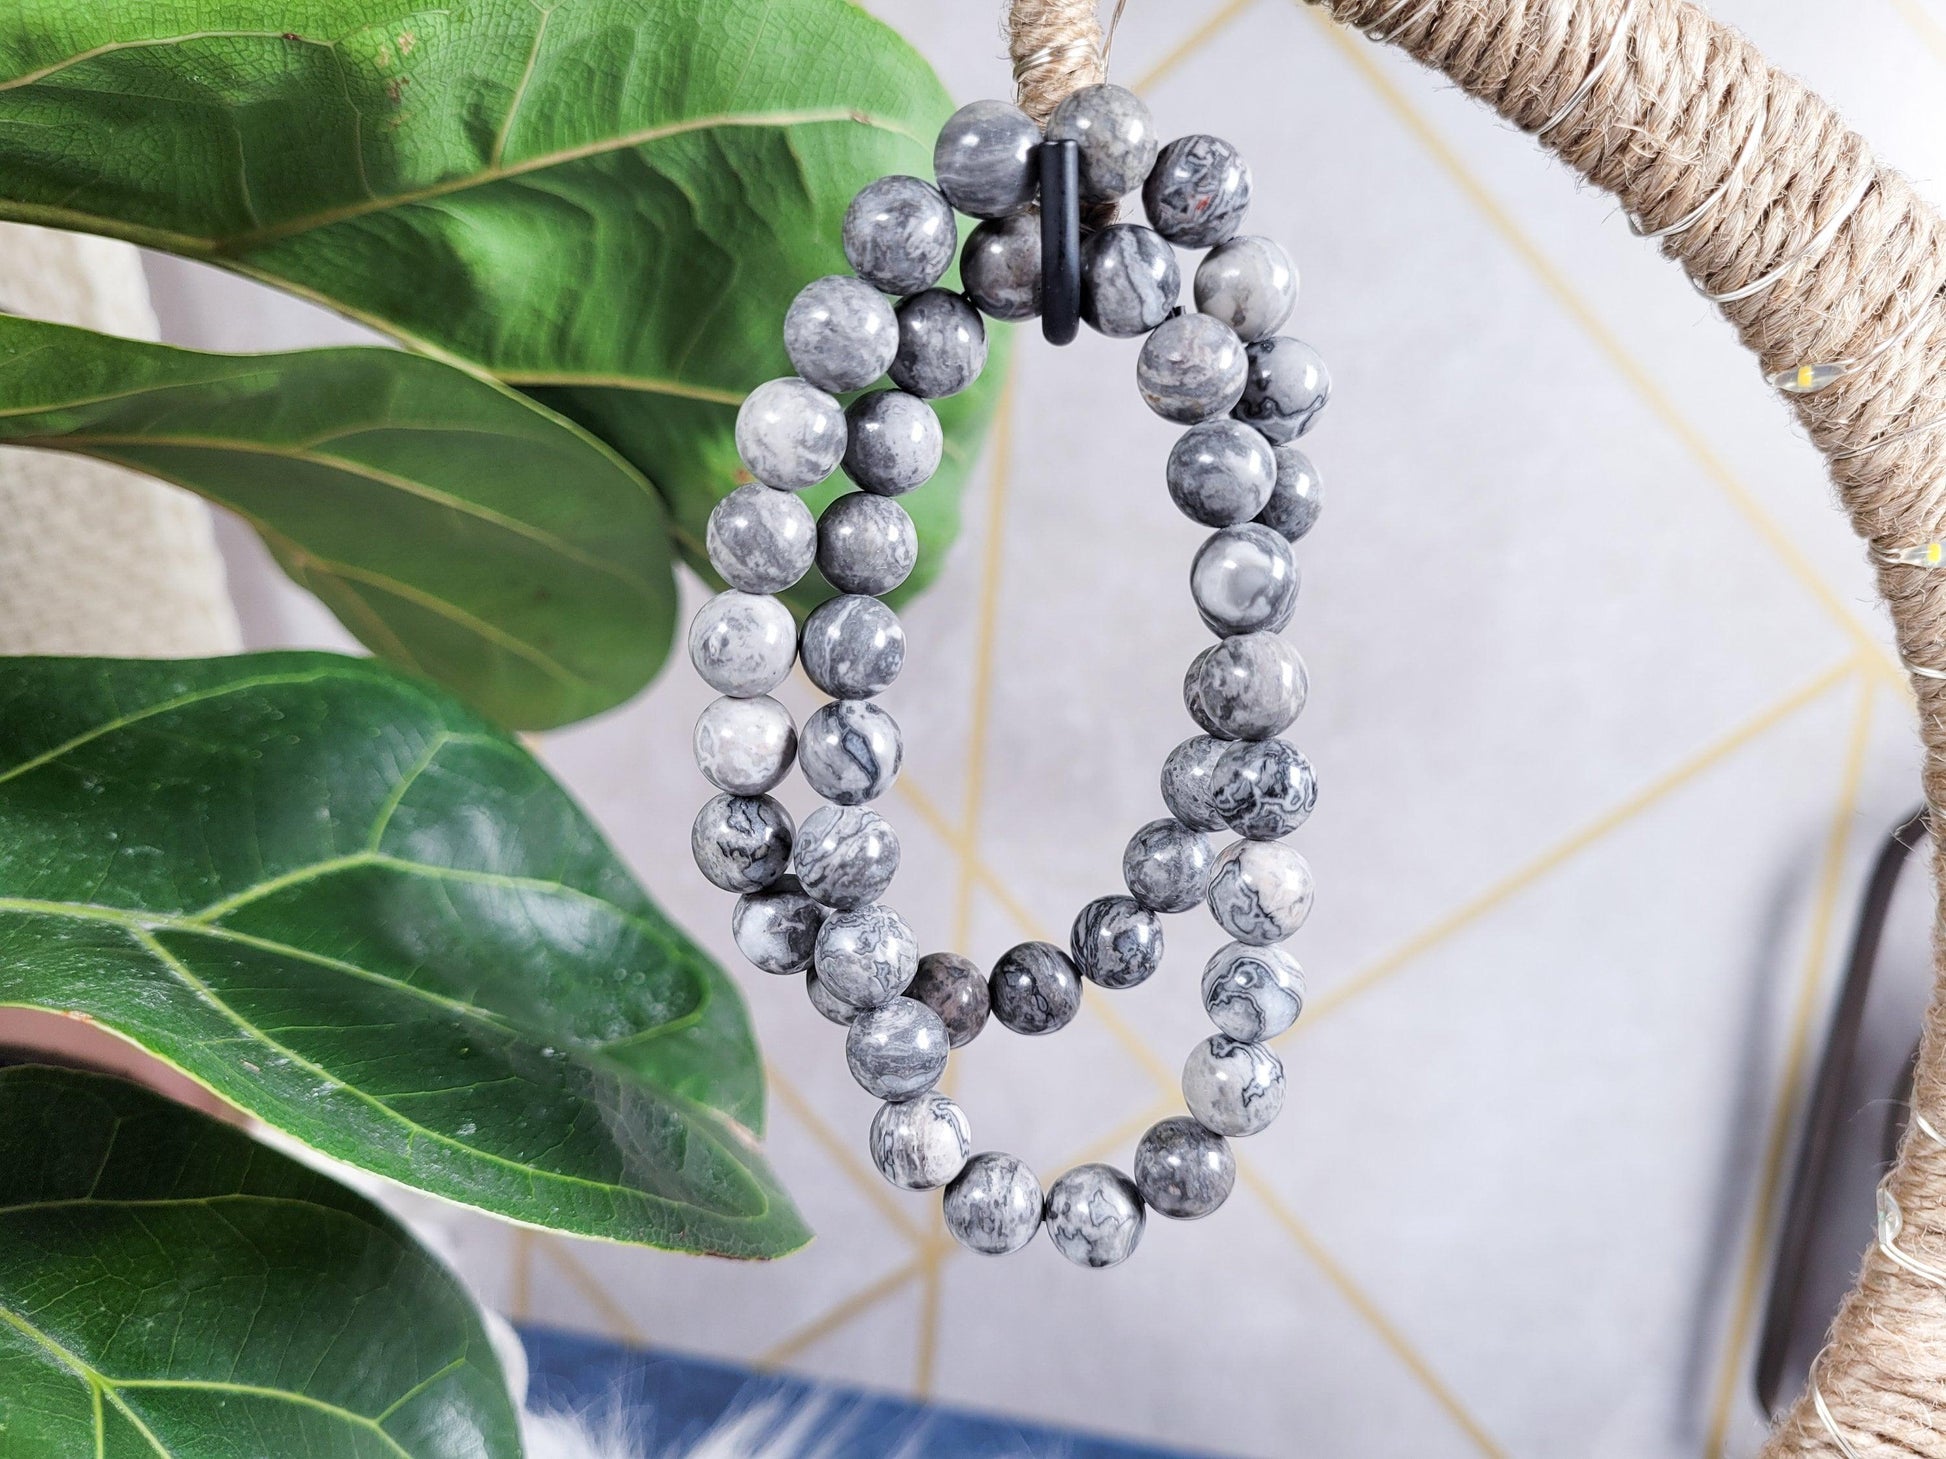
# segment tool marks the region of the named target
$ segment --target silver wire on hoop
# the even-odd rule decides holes
[[[1749,283],[1732,290],[1714,293],[1692,280],[1692,285],[1707,301],[1719,305],[1746,299],[1772,286],[1795,267],[1822,252],[1861,204],[1877,180],[1875,169],[1866,168],[1840,208],[1795,252],[1767,273]]]
[[[1393,0],[1392,4],[1362,31],[1366,38],[1375,42],[1387,42],[1415,23],[1428,13],[1436,9],[1441,0],[1421,0],[1414,6],[1414,0]],[[1415,7],[1393,26],[1387,27],[1387,22],[1407,9],[1408,5]]]
[[[1888,434],[1866,444],[1831,453],[1827,459],[1833,462],[1853,459],[1873,452],[1902,440],[1930,432],[1946,424],[1946,414],[1941,414],[1919,423]]]
[[[1045,46],[1012,64],[1012,77],[1017,88],[1027,75],[1058,60],[1093,60],[1106,76],[1114,41],[1128,0],[1118,0],[1106,30],[1100,41],[1078,38]]]
[[[1632,214],[1626,214],[1629,229],[1638,236],[1648,240],[1658,240],[1687,230],[1701,220],[1728,192],[1754,157],[1768,120],[1768,101],[1767,97],[1729,170],[1715,188],[1688,213],[1670,224],[1651,230],[1644,227],[1640,219]]]
[[[1923,295],[1923,301],[1897,330],[1860,355],[1800,365],[1766,375],[1767,382],[1780,391],[1793,395],[1807,395],[1817,393],[1854,374],[1910,337],[1927,318],[1932,307],[1946,291],[1946,282]]]
[[[1845,1459],[1862,1459],[1839,1428],[1827,1405],[1817,1379],[1814,1373],[1810,1386],[1814,1409],[1828,1435]]]
[[[1606,43],[1579,84],[1563,103],[1533,134],[1538,139],[1562,123],[1583,104],[1595,86],[1620,53],[1626,41],[1638,0],[1626,0]]]

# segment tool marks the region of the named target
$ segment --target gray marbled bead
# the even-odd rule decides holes
[[[1153,230],[1137,225],[1113,224],[1090,235],[1083,244],[1081,259],[1081,315],[1093,328],[1110,337],[1135,337],[1157,327],[1177,307],[1180,291],[1180,270],[1173,248]]]
[[[1303,537],[1314,525],[1321,511],[1322,487],[1318,472],[1308,457],[1294,443],[1285,443],[1273,448],[1277,466],[1276,483],[1270,497],[1255,519],[1293,542]]]
[[[931,405],[900,390],[883,390],[860,396],[847,410],[848,437],[843,464],[846,474],[863,490],[886,496],[903,494],[928,480],[938,468],[943,452],[943,433]]]
[[[1158,915],[1128,896],[1105,896],[1088,903],[1077,916],[1071,930],[1070,951],[1075,965],[1087,979],[1109,989],[1131,988],[1147,980],[1159,967],[1164,951],[1163,929]]]
[[[1016,1032],[1034,1036],[1057,1031],[1073,1019],[1080,1005],[1081,981],[1068,955],[1049,943],[1027,942],[1007,950],[996,963],[988,983],[992,1013],[1003,1025]]]
[[[1112,1267],[1127,1259],[1137,1247],[1145,1226],[1144,1203],[1133,1180],[1107,1164],[1091,1163],[1075,1167],[1057,1178],[1048,1191],[1044,1219],[1052,1245],[1073,1263],[1090,1268]]]
[[[864,280],[846,275],[830,275],[813,281],[796,295],[786,314],[782,330],[786,351],[799,376],[819,389],[838,393],[862,388],[884,374],[897,348],[898,327],[893,308],[881,293]]]
[[[731,492],[711,510],[706,529],[706,547],[711,564],[731,587],[750,593],[776,593],[796,584],[809,569],[816,553],[816,521],[806,504],[794,494],[749,482]]]
[[[796,627],[787,608],[777,598],[731,590],[715,596],[702,606],[691,621],[687,642],[691,661],[704,681],[721,693],[742,699],[766,694],[786,677],[796,657]]]
[[[991,1009],[987,977],[971,959],[948,953],[932,953],[921,958],[913,981],[904,995],[925,1004],[939,1015],[946,1028],[953,1049],[969,1043],[983,1030]]]
[[[1192,248],[1206,248],[1228,241],[1236,232],[1249,208],[1252,191],[1251,172],[1232,143],[1204,133],[1177,138],[1162,148],[1143,187],[1144,209],[1156,230],[1173,243]]]
[[[1182,1091],[1192,1117],[1213,1133],[1234,1137],[1248,1136],[1269,1127],[1283,1107],[1286,1092],[1285,1075],[1280,1059],[1264,1044],[1237,1041],[1219,1033],[1194,1047],[1183,1070]]]
[[[905,636],[896,614],[877,599],[861,595],[846,595],[824,602],[805,619],[801,648],[805,671],[817,687],[839,699],[864,699],[881,692],[895,680],[904,664]]]
[[[888,593],[906,580],[916,563],[918,545],[914,523],[901,505],[887,497],[862,491],[843,495],[828,506],[817,523],[817,563],[827,580],[844,593],[875,595]]]
[[[895,719],[881,707],[861,700],[841,700],[821,706],[806,720],[797,758],[806,780],[818,794],[835,804],[845,806],[860,805],[878,797],[891,787],[902,765],[902,737]]]
[[[1272,633],[1252,633],[1227,638],[1203,652],[1193,661],[1185,677],[1184,694],[1187,709],[1205,731],[1224,739],[1262,740],[1278,735],[1302,712],[1308,693],[1308,676],[1298,652]]]
[[[1295,830],[1307,820],[1315,807],[1317,792],[1315,771],[1305,756],[1283,740],[1273,739],[1259,742],[1241,742],[1227,749],[1213,776],[1212,803],[1229,828],[1252,840],[1275,840]]]
[[[1331,389],[1330,373],[1316,350],[1301,341],[1279,335],[1248,344],[1248,376],[1246,386],[1233,411],[1234,416],[1254,427],[1275,444],[1287,443],[1307,433],[1328,402]]]
[[[1230,742],[1204,734],[1190,737],[1174,748],[1165,760],[1160,779],[1161,793],[1166,805],[1177,820],[1195,831],[1214,831],[1224,829],[1225,823],[1213,804],[1214,769]]]
[[[962,1171],[971,1153],[971,1127],[959,1105],[940,1093],[929,1092],[907,1100],[888,1102],[875,1115],[869,1130],[869,1149],[876,1168],[892,1185],[911,1190],[933,1189],[945,1185]]]
[[[789,863],[793,828],[790,816],[778,802],[767,796],[741,797],[724,794],[712,797],[699,812],[692,826],[692,852],[696,865],[707,879],[723,890],[740,893],[760,890],[779,880]]]
[[[876,1007],[898,997],[910,983],[916,971],[918,956],[916,940],[905,921],[893,909],[878,904],[831,913],[825,920],[817,938],[813,967],[829,993],[840,1001],[859,1008]]]
[[[1134,1182],[1147,1206],[1174,1219],[1199,1219],[1217,1210],[1233,1190],[1236,1176],[1235,1160],[1226,1140],[1188,1117],[1168,1118],[1150,1127],[1138,1142],[1133,1163]]]
[[[961,254],[961,280],[968,297],[989,317],[1016,322],[1034,317],[1040,313],[1043,280],[1039,215],[1024,214],[982,223],[973,229]]]
[[[1282,630],[1293,618],[1299,587],[1299,574],[1288,542],[1273,530],[1253,522],[1221,529],[1209,537],[1194,556],[1190,573],[1191,594],[1204,624],[1220,635]]]
[[[1131,837],[1123,857],[1124,879],[1134,899],[1155,912],[1186,911],[1205,898],[1212,867],[1212,853],[1207,837],[1171,818],[1162,818],[1144,825]]]
[[[1233,419],[1217,419],[1193,425],[1174,443],[1167,461],[1166,478],[1172,499],[1186,517],[1214,528],[1250,521],[1270,501],[1276,478],[1276,459],[1271,447],[1257,431]]]
[[[800,378],[786,377],[761,384],[745,398],[737,415],[734,438],[740,459],[758,481],[778,489],[802,489],[824,480],[837,468],[846,447],[845,414],[835,398]]]
[[[956,110],[940,131],[934,149],[934,172],[940,189],[955,209],[976,218],[996,219],[1019,213],[1031,205],[1039,191],[1034,151],[1041,139],[1040,127],[1018,107],[1006,101],[990,99],[972,102]]]
[[[1222,947],[1206,964],[1200,990],[1206,1011],[1221,1033],[1243,1042],[1259,1042],[1275,1037],[1291,1027],[1302,1011],[1304,984],[1300,965],[1282,949],[1231,942]]]
[[[888,294],[905,295],[933,286],[950,266],[957,243],[957,230],[952,209],[938,189],[916,177],[896,175],[879,178],[862,189],[849,205],[842,226],[842,242],[847,259],[859,277]]]
[[[792,861],[805,892],[818,903],[833,909],[848,910],[874,902],[890,885],[900,864],[900,844],[890,824],[869,808],[858,806],[822,806],[808,815],[796,834]]]
[[[847,1027],[858,1017],[862,1009],[839,998],[819,979],[813,970],[806,973],[806,988],[807,996],[815,1010],[832,1023]]]
[[[945,1070],[949,1049],[947,1034],[938,1016],[925,1006],[910,999],[897,998],[865,1010],[851,1023],[846,1039],[846,1059],[855,1079],[868,1093],[885,1100],[905,1100],[931,1089]]]
[[[770,697],[733,698],[727,696],[714,701],[699,715],[692,738],[695,760],[705,777],[720,790],[737,796],[754,796],[769,791],[785,777],[793,762],[798,737],[788,709]]]
[[[1284,249],[1272,240],[1257,236],[1239,236],[1211,250],[1198,266],[1192,283],[1196,308],[1229,324],[1248,343],[1271,335],[1290,317],[1298,297],[1299,273]]]
[[[900,329],[900,346],[888,373],[895,384],[910,394],[927,399],[953,395],[971,385],[985,365],[988,347],[984,325],[978,310],[962,296],[939,289],[929,289],[903,299],[897,307]]]
[[[1102,202],[1118,199],[1142,185],[1157,157],[1158,143],[1149,108],[1134,92],[1114,84],[1098,84],[1073,91],[1059,104],[1047,123],[1046,136],[1049,141],[1075,141],[1078,146],[1078,177],[1082,200]]]
[[[1214,919],[1232,937],[1251,946],[1264,946],[1281,941],[1300,928],[1311,910],[1315,889],[1311,870],[1302,855],[1283,843],[1245,840],[1233,844],[1218,855],[1208,886],[1208,902]]]
[[[743,894],[734,906],[731,923],[732,935],[740,952],[758,969],[776,975],[794,974],[809,968],[813,956],[816,936],[826,912],[805,894],[796,878],[786,875],[762,891]]]
[[[942,1199],[943,1222],[956,1240],[971,1250],[986,1255],[1006,1255],[1027,1245],[1041,1226],[1044,1203],[1042,1191],[1034,1173],[1019,1158],[999,1152],[983,1152],[972,1157],[962,1171],[947,1187]]]
[[[1243,395],[1248,367],[1244,346],[1229,326],[1205,314],[1187,313],[1161,323],[1145,340],[1137,359],[1137,385],[1148,406],[1162,417],[1188,425],[1226,415]]]

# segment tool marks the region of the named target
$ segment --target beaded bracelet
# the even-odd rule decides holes
[[[1319,476],[1296,445],[1328,401],[1329,375],[1311,347],[1275,333],[1294,309],[1298,274],[1276,242],[1237,233],[1251,197],[1250,171],[1230,143],[1198,134],[1158,147],[1147,107],[1126,88],[1099,84],[1068,96],[1042,131],[1011,103],[975,101],[950,118],[935,147],[936,186],[910,176],[886,176],[861,190],[843,219],[843,249],[857,275],[819,278],[795,297],[782,328],[796,376],[758,386],[737,416],[736,447],[755,482],[737,487],[710,514],[706,550],[728,587],[696,613],[687,641],[694,666],[719,694],[695,726],[695,758],[719,793],[694,821],[691,850],[706,878],[739,896],[731,922],[738,949],[763,972],[804,975],[812,1004],[847,1030],[846,1059],[860,1085],[884,1102],[870,1125],[870,1156],[888,1181],[907,1189],[943,1188],[943,1220],[960,1243],[990,1255],[1019,1250],[1044,1223],[1061,1254],[1089,1268],[1118,1264],[1138,1245],[1148,1208],[1177,1219],[1206,1216],[1225,1201],[1236,1179],[1229,1139],[1264,1130],[1284,1103],[1284,1068],[1267,1043],[1300,1015],[1303,974],[1279,944],[1306,920],[1314,890],[1306,860],[1279,840],[1307,820],[1317,796],[1312,765],[1279,736],[1301,711],[1309,688],[1302,659],[1277,635],[1291,621],[1299,582],[1291,546],[1318,518]],[[1074,312],[1103,335],[1145,338],[1136,383],[1153,411],[1188,428],[1169,453],[1165,479],[1178,508],[1215,531],[1194,556],[1192,600],[1218,640],[1191,663],[1183,698],[1201,730],[1168,755],[1159,786],[1170,815],[1140,827],[1122,858],[1127,894],[1101,897],[1080,910],[1067,950],[1034,941],[1009,949],[986,977],[964,956],[920,953],[907,922],[880,901],[900,863],[897,835],[869,803],[891,788],[904,753],[898,724],[873,700],[902,670],[906,642],[897,616],[878,599],[904,582],[916,563],[916,530],[896,498],[929,479],[942,456],[941,429],[928,401],[967,388],[986,362],[985,316],[1017,322],[1041,314],[1046,335],[1072,337]],[[1163,915],[1204,903],[1233,940],[1207,962],[1200,992],[1217,1032],[1190,1053],[1181,1082],[1190,1117],[1163,1119],[1139,1139],[1131,1177],[1106,1164],[1082,1164],[1043,1188],[1018,1157],[974,1152],[966,1115],[936,1088],[951,1049],[970,1043],[991,1016],[1020,1034],[1054,1033],[1076,1016],[1084,978],[1107,990],[1137,986],[1160,966]],[[829,699],[798,729],[770,692],[797,662]],[[809,613],[800,633],[777,597],[816,564],[839,594]],[[1150,226],[1116,223],[1079,235],[1078,203],[1109,204],[1139,187]],[[799,827],[769,794],[795,764],[826,802]],[[839,469],[859,487],[814,518],[796,494]],[[954,210],[979,218],[960,257],[964,295],[937,288],[958,242]],[[1209,250],[1194,272],[1195,313],[1182,310],[1176,245]],[[1207,834],[1228,829],[1243,838],[1214,854]],[[889,376],[892,386],[838,401]]]

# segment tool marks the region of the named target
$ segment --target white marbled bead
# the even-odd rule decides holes
[[[1270,502],[1276,481],[1277,463],[1272,447],[1257,431],[1239,421],[1226,418],[1194,424],[1174,444],[1167,460],[1166,477],[1172,500],[1187,517],[1210,527],[1226,527],[1251,520]]]
[[[1205,898],[1212,867],[1212,851],[1206,836],[1169,817],[1146,823],[1131,838],[1123,854],[1123,874],[1130,893],[1138,902],[1156,912],[1184,912]]]
[[[1009,321],[1020,321],[1037,316],[1041,311],[1043,276],[1041,248],[1041,221],[1038,214],[1025,214],[979,224],[971,233],[960,257],[961,279],[968,298],[988,317]]]
[[[1301,967],[1284,949],[1231,942],[1219,949],[1207,962],[1200,985],[1206,1011],[1221,1033],[1243,1042],[1260,1042],[1273,1038],[1290,1028],[1302,1012],[1304,983]]]
[[[1189,713],[1206,732],[1223,739],[1260,740],[1276,736],[1300,715],[1308,695],[1308,674],[1296,650],[1272,633],[1252,633],[1227,638],[1196,656],[1185,677],[1184,696]]]
[[[852,199],[841,226],[845,256],[858,275],[876,288],[893,295],[907,295],[933,286],[950,266],[959,239],[952,208],[937,188],[913,176],[891,175],[868,184]]]
[[[886,496],[899,495],[924,483],[936,472],[943,455],[943,433],[934,410],[926,402],[904,392],[890,389],[864,394],[847,409],[848,437],[843,463],[846,474],[863,490]]]
[[[774,597],[729,590],[714,597],[699,608],[691,623],[687,642],[691,661],[705,682],[722,694],[742,699],[766,694],[786,677],[796,658],[796,626],[787,608]]]
[[[1243,343],[1227,325],[1204,314],[1186,313],[1167,320],[1153,330],[1143,344],[1137,359],[1137,382],[1140,393],[1153,411],[1169,420],[1191,424],[1227,415],[1241,398],[1247,381],[1248,362]]]
[[[900,997],[864,1010],[851,1022],[846,1040],[846,1059],[856,1081],[869,1093],[883,1100],[905,1100],[931,1089],[945,1070],[949,1049],[947,1033],[937,1015],[921,1003]]]
[[[1285,741],[1274,739],[1255,742],[1240,742],[1227,749],[1213,776],[1212,801],[1225,826],[1252,840],[1274,840],[1289,834],[1303,824],[1315,807],[1317,792],[1316,775],[1308,759]]]
[[[786,776],[793,762],[798,738],[788,709],[767,695],[740,699],[726,696],[713,701],[698,717],[693,734],[693,751],[697,765],[707,779],[720,790],[738,796],[754,796],[769,791]]]
[[[1247,346],[1248,366],[1246,385],[1233,410],[1235,417],[1257,429],[1274,444],[1285,444],[1308,432],[1330,399],[1331,385],[1330,373],[1317,351],[1300,340],[1279,336],[1257,341]]]
[[[1270,527],[1293,543],[1305,536],[1315,524],[1322,507],[1322,484],[1317,470],[1306,454],[1292,442],[1275,446],[1276,481],[1271,494],[1255,521]]]
[[[1118,338],[1133,338],[1157,327],[1177,308],[1180,291],[1180,270],[1173,248],[1153,230],[1139,225],[1112,224],[1089,235],[1081,247],[1081,317],[1101,334]]]
[[[999,1151],[974,1154],[959,1175],[948,1185],[942,1199],[943,1222],[954,1238],[967,1248],[984,1255],[1005,1255],[1027,1246],[1041,1226],[1045,1199],[1033,1171],[1017,1158]]]
[[[818,526],[808,507],[798,496],[757,483],[748,483],[733,490],[713,507],[706,526],[706,548],[711,564],[730,587],[749,593],[779,593],[802,579],[815,557]]]
[[[1253,522],[1223,528],[1210,536],[1196,553],[1190,571],[1191,594],[1204,624],[1222,636],[1262,631],[1275,632],[1288,625],[1294,613],[1299,589],[1299,574],[1289,543],[1272,529]]]
[[[916,563],[918,548],[916,529],[905,509],[889,497],[860,491],[841,496],[827,507],[817,523],[817,564],[827,580],[843,593],[878,596],[892,591],[907,579]]]
[[[1238,1138],[1260,1132],[1274,1122],[1285,1101],[1286,1086],[1283,1065],[1265,1044],[1238,1041],[1220,1033],[1195,1046],[1185,1064],[1181,1087],[1191,1115],[1209,1131]]]
[[[894,718],[881,707],[862,700],[841,700],[821,706],[807,719],[799,744],[798,763],[806,781],[819,795],[839,806],[861,805],[881,795],[893,785],[902,766],[902,735]]]
[[[1238,230],[1252,200],[1251,172],[1232,143],[1203,133],[1178,138],[1162,147],[1143,187],[1144,209],[1153,227],[1170,242],[1189,248],[1206,248],[1228,241]]]
[[[1134,1181],[1145,1205],[1173,1219],[1199,1219],[1217,1210],[1233,1190],[1236,1176],[1235,1160],[1226,1140],[1190,1118],[1177,1116],[1158,1122],[1147,1130],[1138,1143],[1133,1164]]]
[[[1164,953],[1164,934],[1158,915],[1129,896],[1107,896],[1090,901],[1077,916],[1071,928],[1070,953],[1078,971],[1097,985],[1112,989],[1132,988],[1147,980],[1158,969]]]
[[[1136,1250],[1145,1226],[1144,1204],[1134,1181],[1110,1165],[1091,1163],[1073,1168],[1057,1178],[1048,1191],[1044,1219],[1052,1245],[1071,1261],[1087,1268],[1106,1268],[1126,1260]]]
[[[893,909],[875,904],[855,909],[833,912],[826,918],[816,941],[813,968],[829,993],[842,1002],[861,1008],[879,1006],[899,996],[913,979],[918,963],[917,943],[908,925]]]
[[[826,912],[804,892],[796,878],[786,875],[764,890],[741,895],[732,911],[731,931],[739,951],[759,970],[775,975],[795,974],[809,968],[813,956],[816,937]]]
[[[1246,840],[1232,844],[1219,854],[1209,880],[1207,898],[1214,919],[1230,936],[1248,945],[1263,946],[1279,942],[1299,929],[1308,916],[1316,893],[1312,872],[1302,855],[1284,843]]]
[[[884,1103],[874,1117],[869,1130],[869,1149],[875,1166],[891,1184],[909,1190],[935,1189],[948,1183],[962,1171],[971,1153],[971,1126],[959,1105],[941,1093],[928,1092],[906,1100]]]
[[[1225,829],[1225,824],[1213,801],[1214,771],[1229,742],[1206,733],[1188,738],[1171,750],[1164,763],[1160,778],[1161,795],[1175,819],[1192,829],[1205,832]]]
[[[899,347],[888,373],[901,390],[925,399],[943,398],[964,390],[975,381],[986,363],[988,344],[984,325],[978,310],[962,296],[940,289],[929,289],[901,300],[896,309],[899,321]]]
[[[1040,128],[1023,110],[1005,100],[977,100],[959,108],[942,127],[934,147],[934,171],[940,190],[957,211],[982,219],[999,219],[1025,211],[1039,193],[1035,151],[1041,139]]]
[[[814,971],[807,971],[806,976],[806,990],[808,999],[816,1011],[829,1021],[840,1026],[848,1027],[864,1010],[839,998],[819,979]]]
[[[1058,1031],[1071,1021],[1080,1007],[1081,983],[1076,969],[1066,953],[1049,943],[1027,942],[1007,950],[996,963],[988,983],[992,1014],[1005,1026],[1019,1034],[1040,1035]]]
[[[735,443],[741,460],[757,481],[778,489],[802,489],[826,479],[837,467],[845,451],[846,427],[843,409],[834,397],[800,378],[788,377],[765,382],[747,396],[739,409],[735,426]]]
[[[1048,141],[1075,141],[1078,149],[1078,180],[1082,200],[1093,202],[1113,201],[1141,186],[1157,159],[1158,141],[1148,107],[1133,91],[1106,82],[1081,88],[1064,97],[1049,119],[1045,132]]]
[[[1239,236],[1212,249],[1197,267],[1192,284],[1196,309],[1228,323],[1246,343],[1273,335],[1294,310],[1299,288],[1298,271],[1281,245],[1261,236]]]
[[[822,906],[839,910],[854,909],[875,901],[889,886],[900,865],[900,843],[890,824],[875,812],[864,806],[823,806],[810,813],[799,828],[793,845],[793,865],[805,893]]]
[[[920,959],[916,976],[903,995],[925,1004],[939,1015],[946,1028],[953,1049],[971,1042],[983,1030],[990,1012],[990,993],[986,974],[970,959],[951,953],[930,953]]]
[[[793,829],[791,817],[780,804],[769,796],[743,797],[720,794],[706,802],[692,824],[692,853],[697,867],[709,881],[725,891],[745,893],[763,889],[780,879],[789,864]]]
[[[893,611],[875,598],[852,594],[830,599],[811,612],[804,625],[801,648],[804,670],[818,688],[838,699],[866,699],[881,692],[897,679],[905,658],[905,632]]]
[[[785,316],[783,334],[786,351],[799,377],[824,391],[845,392],[864,388],[885,373],[897,348],[898,327],[895,312],[883,295],[864,280],[846,275],[828,275],[805,286],[794,299]]]

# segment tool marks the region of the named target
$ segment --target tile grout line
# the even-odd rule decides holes
[[[1230,0],[1216,9],[1167,51],[1138,78],[1127,83],[1129,89],[1139,93],[1147,93],[1218,36],[1254,4],[1256,0]]]
[[[780,1367],[822,1338],[841,1329],[855,1318],[892,1296],[921,1273],[927,1257],[921,1253],[857,1291],[817,1318],[813,1319],[754,1358],[752,1365],[763,1370]]]
[[[859,1168],[856,1157],[821,1118],[810,1104],[774,1066],[767,1065],[768,1076],[776,1094],[851,1182],[895,1227],[913,1245],[923,1245],[924,1234],[891,1196],[874,1169],[868,1172]]]
[[[554,1236],[538,1242],[539,1249],[553,1260],[607,1326],[607,1336],[642,1349],[652,1345],[647,1335],[572,1253],[565,1238]]]

